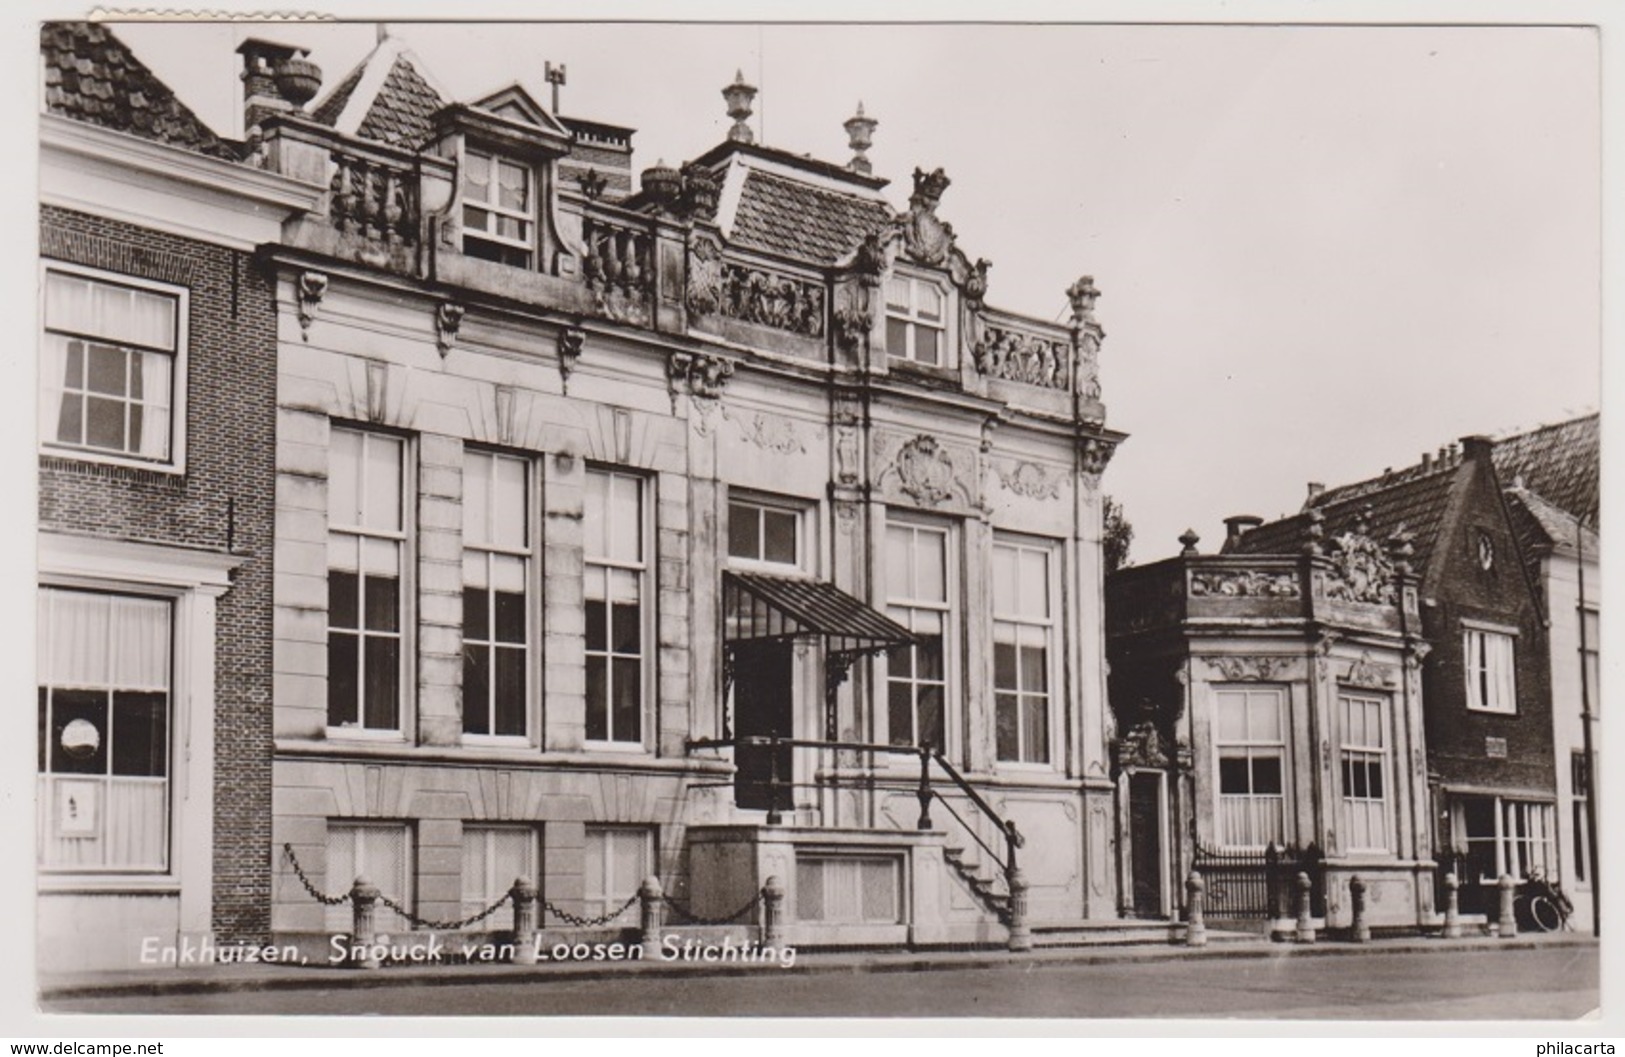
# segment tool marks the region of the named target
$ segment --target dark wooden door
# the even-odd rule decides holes
[[[792,648],[788,644],[764,643],[737,647],[733,677],[734,725],[736,737],[793,737],[792,668]],[[793,751],[790,746],[740,745],[735,749],[736,775],[736,805],[746,809],[786,810],[794,801],[788,784],[792,781]]]
[[[1143,917],[1160,917],[1164,915],[1163,898],[1163,848],[1161,788],[1162,775],[1152,772],[1138,772],[1130,775],[1129,802],[1133,908],[1136,915]]]

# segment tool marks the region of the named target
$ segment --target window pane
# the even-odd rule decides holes
[[[355,724],[357,720],[359,638],[354,634],[330,631],[328,637],[328,724],[335,727]]]
[[[589,558],[600,558],[608,555],[607,514],[609,480],[608,475],[601,472],[589,471],[586,475],[584,495],[583,531],[585,556]]]
[[[526,639],[526,626],[525,599],[523,594],[504,591],[500,591],[495,594],[495,637],[497,641],[509,643],[524,643]]]
[[[1375,800],[1381,800],[1385,797],[1383,785],[1383,767],[1380,761],[1374,760],[1367,763],[1367,769],[1368,795]]]
[[[621,561],[636,562],[642,559],[642,525],[641,482],[635,478],[618,475],[612,479],[612,504],[609,528],[611,546],[610,557]]]
[[[910,297],[911,282],[907,278],[895,276],[888,280],[886,289],[887,297],[887,308],[892,309],[898,309],[907,312],[911,308]]]
[[[888,727],[890,744],[906,746],[914,744],[913,701],[912,685],[905,682],[891,682],[888,687]]]
[[[528,545],[527,465],[522,459],[503,457],[496,460],[495,542],[500,546],[524,550]]]
[[[328,491],[329,519],[331,524],[351,526],[360,524],[360,474],[362,435],[352,430],[334,429],[330,437]]]
[[[913,359],[921,363],[934,366],[941,364],[939,349],[939,332],[931,328],[915,324],[913,331],[915,346]]]
[[[123,401],[89,396],[84,402],[85,414],[85,443],[90,446],[116,450],[125,450],[125,405]]]
[[[796,542],[797,518],[795,514],[784,511],[767,510],[763,515],[764,545],[764,558],[768,561],[786,564],[795,564],[797,560],[797,546]]]
[[[490,708],[490,647],[479,645],[465,645],[463,669],[463,730],[470,734],[490,734],[489,712]]]
[[[120,691],[113,695],[112,755],[111,774],[122,775],[163,777],[166,773],[167,749],[167,694]]]
[[[377,631],[397,631],[399,626],[399,581],[392,577],[369,576],[364,577],[364,598],[367,629]]]
[[[1221,794],[1234,795],[1244,795],[1251,792],[1248,761],[1243,757],[1221,757],[1219,763],[1219,781]]]
[[[481,545],[491,543],[491,529],[489,521],[490,495],[491,455],[479,452],[465,452],[465,468],[463,484],[464,545]]]
[[[886,349],[890,356],[903,358],[908,356],[908,337],[911,326],[906,322],[896,318],[888,317],[886,323]]]
[[[887,652],[889,677],[893,679],[907,679],[913,675],[914,648],[905,646],[892,649]]]
[[[887,527],[886,544],[886,565],[888,596],[895,599],[912,599],[912,565],[911,554],[912,528],[893,525]]]
[[[760,510],[752,506],[729,503],[729,547],[728,552],[731,557],[754,560],[762,557],[759,541],[759,527]]]
[[[89,392],[121,397],[127,393],[128,377],[127,354],[123,349],[101,344],[89,345],[88,375],[86,388]]]
[[[474,587],[465,587],[463,593],[463,635],[465,639],[480,640],[489,640],[490,632],[489,613],[488,609],[490,596],[486,590]]]
[[[511,648],[496,648],[496,688],[495,703],[497,735],[522,735],[526,732],[525,715],[526,686],[525,651]]]
[[[1281,724],[1281,698],[1273,692],[1256,692],[1248,695],[1249,727],[1250,740],[1257,742],[1281,742],[1283,738]]]
[[[1046,698],[1029,695],[1022,695],[1023,721],[1024,760],[1029,762],[1044,763],[1049,761],[1048,742],[1048,710]]]
[[[613,652],[621,654],[635,654],[640,651],[641,637],[641,607],[635,604],[615,603],[612,607],[612,621],[611,638]]]
[[[1016,694],[996,694],[996,755],[999,760],[1019,760],[1018,710]]]
[[[1017,615],[1017,556],[1014,548],[995,545],[993,552],[992,572],[994,605],[994,612],[1005,615]]]
[[[1017,673],[1017,650],[1013,643],[996,642],[994,653],[994,682],[996,687],[1004,689],[1017,689],[1019,685]]]
[[[401,529],[401,490],[402,442],[396,438],[369,434],[365,440],[366,469],[365,524],[370,528],[393,531]]]
[[[1216,699],[1218,718],[1218,737],[1220,741],[1230,743],[1241,742],[1247,740],[1247,702],[1245,693],[1220,691]]]
[[[944,737],[944,705],[942,688],[938,686],[922,686],[919,690],[917,706],[917,716],[919,728],[917,743],[941,749],[945,746]]]
[[[941,532],[920,530],[915,535],[917,570],[915,586],[916,598],[923,601],[946,602],[946,535]]]
[[[591,652],[602,652],[608,649],[608,603],[601,600],[588,600],[585,605],[586,624],[585,631],[585,649]]]
[[[1252,764],[1253,791],[1255,794],[1280,795],[1283,790],[1281,768],[1281,760],[1274,756],[1253,757]]]
[[[944,677],[943,652],[942,640],[940,636],[927,636],[913,649],[915,661],[917,662],[917,677],[926,680],[941,681]]]
[[[70,690],[56,689],[51,692],[50,770],[55,773],[80,774],[106,774],[108,769],[109,735],[107,711],[108,695],[105,691]],[[63,733],[73,723],[75,735],[69,739],[71,749],[63,744]]]
[[[914,288],[916,309],[916,315],[921,318],[933,320],[940,320],[942,313],[942,298],[938,289],[930,283],[916,283]]]
[[[607,668],[608,661],[606,657],[588,655],[585,659],[586,695],[586,739],[601,741],[608,740],[609,734],[608,724],[609,712]]]
[[[84,399],[76,394],[69,393],[62,396],[56,439],[59,443],[72,444],[84,444]]]
[[[1028,691],[1048,692],[1048,683],[1047,652],[1044,648],[1022,647],[1020,651],[1021,669],[1021,689]]]
[[[365,726],[374,729],[394,729],[398,727],[398,710],[400,675],[400,659],[399,640],[392,637],[368,637],[365,642]]]
[[[637,741],[641,739],[641,663],[637,659],[617,658],[613,662],[615,700],[612,735],[615,741]]]

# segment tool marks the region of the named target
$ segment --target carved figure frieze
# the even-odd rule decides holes
[[[770,327],[813,338],[820,338],[824,335],[825,292],[820,283],[723,261],[721,276],[721,310],[723,315],[746,322]]]
[[[1359,659],[1351,663],[1341,682],[1355,686],[1374,689],[1389,689],[1397,685],[1397,676],[1392,668],[1374,663],[1371,653],[1366,650]]]
[[[1269,572],[1257,569],[1192,570],[1189,591],[1192,597],[1215,596],[1240,597],[1301,598],[1301,589],[1296,575],[1291,572]]]
[[[1295,659],[1291,657],[1262,655],[1251,656],[1243,655],[1211,656],[1203,658],[1210,668],[1218,672],[1225,681],[1267,681],[1282,678]]]
[[[1388,556],[1377,542],[1358,530],[1340,533],[1331,540],[1330,555],[1334,565],[1326,581],[1326,595],[1328,599],[1387,605],[1393,605],[1396,599],[1395,570]]]
[[[993,463],[994,471],[1004,489],[1016,495],[1039,500],[1048,500],[1058,498],[1064,477],[1062,473],[1052,472],[1032,462],[1023,461],[1012,464]]]
[[[1070,350],[1066,343],[992,324],[987,324],[981,327],[972,351],[975,365],[980,372],[994,378],[1066,391],[1070,384]]]
[[[688,277],[686,295],[687,310],[697,316],[703,316],[715,313],[721,305],[722,293],[722,272],[721,249],[713,239],[701,236],[695,238],[690,247],[688,257]]]

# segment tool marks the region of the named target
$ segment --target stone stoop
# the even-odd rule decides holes
[[[1180,945],[1184,943],[1186,928],[1184,922],[1140,919],[1121,919],[1086,920],[1034,923],[1031,928],[1035,948],[1044,949],[1123,945],[1165,944]],[[1209,926],[1207,933],[1209,944],[1241,942],[1258,942],[1263,938],[1259,932]]]
[[[984,875],[979,860],[973,857],[965,847],[944,846],[942,850],[944,861],[975,897],[979,903],[1002,923],[1008,923],[1010,897],[1003,877]]]

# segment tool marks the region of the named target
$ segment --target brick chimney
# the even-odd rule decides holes
[[[1236,515],[1224,519],[1226,530],[1226,537],[1220,553],[1227,553],[1234,549],[1240,540],[1245,534],[1263,523],[1263,519],[1257,516],[1249,515]]]
[[[1489,462],[1492,455],[1493,447],[1493,441],[1488,437],[1481,435],[1471,435],[1461,438],[1460,442],[1463,455],[1466,460]]]
[[[315,96],[320,87],[321,69],[307,60],[308,50],[259,38],[250,38],[236,49],[243,59],[244,111],[243,128],[245,134],[268,117],[297,112]]]
[[[1307,501],[1312,502],[1320,497],[1326,491],[1326,486],[1321,482],[1308,482],[1307,487]]]

